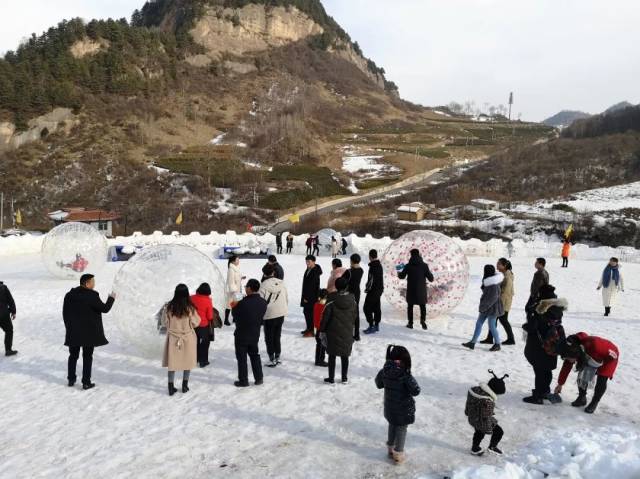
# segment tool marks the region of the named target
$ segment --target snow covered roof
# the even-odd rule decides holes
[[[49,213],[48,215],[53,221],[74,222],[86,222],[109,221],[119,220],[122,216],[118,213],[113,211],[107,211],[99,209],[90,209],[75,207],[71,208],[65,208]]]
[[[415,213],[421,210],[427,210],[426,206],[419,202],[413,202],[415,203],[405,204],[400,206],[397,210],[399,212],[406,212]]]
[[[483,199],[473,199],[475,200],[471,200],[471,203],[487,205],[497,205],[500,203],[498,202],[493,200]]]

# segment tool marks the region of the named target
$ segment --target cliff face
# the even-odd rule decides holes
[[[250,4],[237,9],[219,7],[208,7],[204,15],[197,20],[190,33],[195,42],[205,48],[207,55],[193,55],[186,60],[194,66],[208,66],[213,61],[219,61],[226,55],[239,56],[258,53],[304,40],[324,33],[325,29],[304,13],[294,7],[271,7],[260,4]],[[380,88],[385,89],[385,77],[380,73],[373,72],[369,69],[368,60],[356,52],[351,43],[341,40],[336,45],[329,48],[330,52],[353,64]]]
[[[295,8],[276,7],[267,9],[264,5],[251,4],[239,9],[233,9],[217,7],[211,7],[207,9],[205,15],[198,19],[194,27],[190,32],[195,42],[201,45],[207,50],[207,55],[218,60],[225,53],[239,55],[264,51],[272,47],[279,47],[323,33],[323,29],[307,16]]]

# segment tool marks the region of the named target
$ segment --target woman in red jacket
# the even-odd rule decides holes
[[[571,405],[575,407],[581,407],[587,404],[587,388],[597,376],[594,394],[590,404],[585,408],[585,412],[590,414],[594,413],[607,388],[607,381],[613,378],[619,359],[619,351],[617,346],[609,340],[595,336],[590,336],[586,333],[581,332],[567,337],[564,351],[560,351],[564,359],[564,364],[560,373],[557,386],[555,392],[560,394],[574,364],[579,372],[578,378],[579,396]]]
[[[191,296],[191,300],[196,309],[198,314],[201,319],[199,326],[195,329],[198,340],[197,347],[197,360],[201,368],[203,368],[209,365],[209,350],[210,342],[214,340],[213,331],[209,326],[213,319],[213,305],[211,297],[211,289],[209,283],[203,283],[198,288],[195,295]]]

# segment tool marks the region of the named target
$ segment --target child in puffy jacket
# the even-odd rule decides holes
[[[316,343],[315,366],[327,367],[329,365],[325,360],[326,354],[326,350],[321,341],[320,336],[320,331],[319,331],[327,301],[328,295],[327,289],[320,289],[318,300],[314,306],[313,318],[315,333]]]
[[[503,395],[506,391],[504,380],[508,375],[499,378],[494,374],[492,370],[488,372],[494,376],[488,383],[484,383],[472,388],[468,392],[465,410],[465,414],[468,418],[468,422],[475,430],[473,438],[471,454],[478,456],[484,455],[485,450],[479,446],[487,433],[491,435],[491,440],[488,450],[497,455],[502,455],[502,451],[497,447],[504,434],[503,429],[499,426],[494,414],[496,400],[498,395]]]
[[[387,445],[389,457],[397,464],[401,464],[405,459],[404,449],[408,425],[415,423],[415,413],[416,409],[414,397],[420,395],[420,387],[411,373],[411,357],[409,351],[401,346],[389,345],[387,349],[386,362],[375,378],[375,382],[378,389],[384,388],[384,415],[389,424]]]

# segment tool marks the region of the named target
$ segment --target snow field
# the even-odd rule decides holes
[[[283,334],[283,365],[273,370],[265,367],[265,385],[238,391],[234,386],[236,368],[231,327],[218,331],[209,368],[193,371],[188,394],[166,395],[166,371],[160,367],[161,358],[148,360],[127,344],[108,314],[103,318],[110,345],[95,350],[93,378],[98,388],[87,392],[66,386],[66,351],[61,311],[63,296],[75,283],[49,277],[37,254],[2,257],[0,278],[11,288],[18,305],[15,348],[21,352],[15,359],[0,358],[0,389],[2,444],[0,448],[0,477],[105,478],[151,477],[316,478],[328,477],[363,478],[409,477],[438,478],[539,478],[544,470],[552,477],[637,479],[640,475],[639,405],[640,353],[636,344],[640,328],[637,312],[640,291],[634,283],[640,272],[640,265],[624,264],[627,292],[620,296],[612,318],[602,318],[601,295],[595,290],[603,265],[602,261],[573,261],[566,271],[550,260],[551,281],[571,305],[564,321],[568,333],[582,330],[611,339],[622,349],[619,369],[596,414],[590,416],[568,405],[577,393],[574,374],[568,380],[562,405],[539,407],[521,403],[533,385],[533,373],[522,353],[520,330],[533,267],[531,257],[513,258],[517,292],[511,318],[519,345],[491,355],[483,345],[471,353],[459,345],[471,337],[476,316],[482,265],[495,259],[470,257],[472,281],[462,304],[449,317],[431,321],[429,332],[404,329],[405,315],[384,301],[382,332],[355,345],[348,385],[325,386],[326,369],[313,367],[315,341],[298,336],[304,322],[298,302],[304,265],[303,256],[280,256],[291,300]],[[382,365],[388,343],[405,345],[413,355],[414,373],[423,391],[417,399],[417,423],[409,428],[407,443],[408,463],[399,467],[391,466],[386,457],[386,423],[382,414],[383,392],[376,389],[372,379]],[[489,367],[499,373],[508,372],[507,394],[498,400],[498,418],[505,431],[505,458],[469,456],[472,431],[463,414],[467,388],[487,380]],[[98,278],[98,290],[105,299],[120,264],[109,264]],[[262,260],[245,260],[240,265],[247,278],[259,277]],[[323,281],[328,278],[330,258],[322,257]],[[216,261],[224,271],[226,262]],[[264,359],[264,341],[259,345]]]

